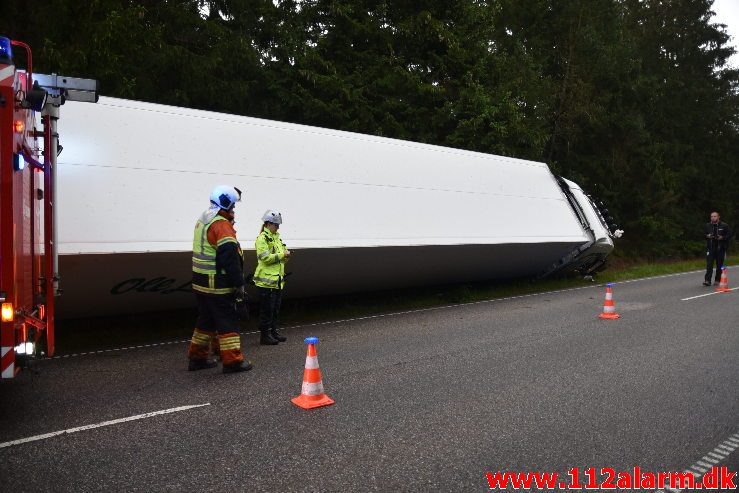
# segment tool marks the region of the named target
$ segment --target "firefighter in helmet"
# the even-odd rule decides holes
[[[197,299],[198,317],[189,348],[189,371],[214,368],[218,363],[208,358],[211,342],[217,337],[224,373],[244,372],[253,368],[252,364],[245,360],[240,348],[239,318],[234,306],[235,299],[244,294],[243,255],[234,230],[234,207],[241,198],[241,190],[230,186],[218,186],[211,192],[210,207],[202,213],[195,226],[193,242],[192,267],[193,273],[192,287]]]
[[[282,241],[278,230],[283,221],[280,213],[272,210],[267,210],[262,217],[263,226],[255,242],[255,249],[258,263],[253,278],[255,284],[259,293],[260,313],[259,321],[260,337],[260,344],[267,345],[275,345],[280,342],[284,342],[288,339],[279,332],[279,314],[285,275],[285,263],[291,258],[291,252]]]

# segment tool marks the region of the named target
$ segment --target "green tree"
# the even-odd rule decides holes
[[[696,232],[709,210],[718,209],[727,221],[739,227],[736,156],[739,150],[739,73],[724,65],[732,52],[724,27],[711,24],[711,0],[426,0],[411,3],[382,0],[92,0],[84,3],[65,0],[5,0],[0,33],[28,42],[33,47],[37,71],[100,79],[105,95],[309,124],[499,154],[547,162],[555,172],[571,178],[607,202],[628,234],[622,247],[636,255],[665,256],[699,252],[702,243]]]

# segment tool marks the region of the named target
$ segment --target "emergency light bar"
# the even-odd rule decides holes
[[[38,83],[41,88],[46,90],[50,96],[61,96],[65,100],[85,102],[97,102],[99,98],[99,82],[94,79],[86,79],[60,76],[56,74],[47,75],[35,73],[33,76],[34,83]]]
[[[0,63],[8,64],[12,64],[12,50],[11,39],[4,37],[0,37]]]

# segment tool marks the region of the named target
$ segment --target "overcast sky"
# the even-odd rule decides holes
[[[728,32],[733,38],[728,42],[736,48],[739,43],[739,0],[715,0],[712,11],[715,11],[714,22],[727,24]],[[735,54],[729,62],[734,67],[739,68],[739,55]]]

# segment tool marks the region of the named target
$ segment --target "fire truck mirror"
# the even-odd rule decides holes
[[[35,111],[42,111],[46,103],[48,95],[47,91],[46,91],[40,87],[38,81],[35,81],[31,90],[29,90],[25,101],[28,106]]]

